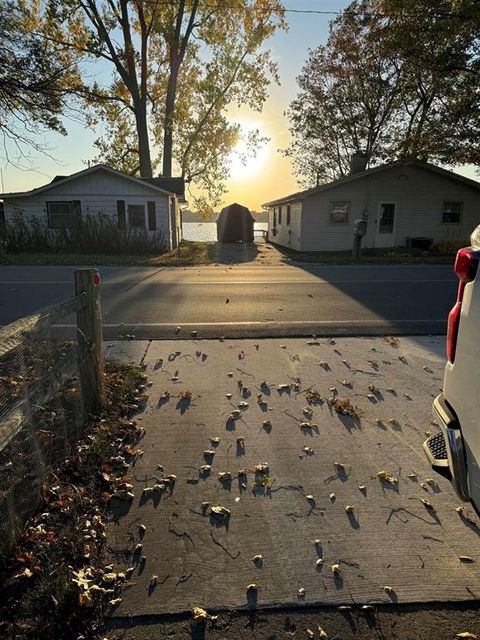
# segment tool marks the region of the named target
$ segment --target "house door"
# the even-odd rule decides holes
[[[397,207],[395,202],[380,202],[378,207],[376,223],[376,231],[375,248],[385,248],[395,246],[396,234],[396,221]]]

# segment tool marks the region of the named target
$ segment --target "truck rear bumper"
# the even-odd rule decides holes
[[[446,456],[453,484],[460,498],[466,501],[470,500],[467,477],[467,469],[463,438],[458,420],[442,394],[441,394],[434,399],[432,410],[434,417],[438,424],[444,437],[445,442]],[[424,444],[424,449],[434,469],[437,466],[446,466],[446,464],[440,460],[438,465],[433,457],[429,443],[430,437]]]

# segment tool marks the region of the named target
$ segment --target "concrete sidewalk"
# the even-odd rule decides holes
[[[212,609],[230,609],[363,603],[394,603],[468,601],[480,596],[480,576],[475,563],[480,560],[480,528],[461,519],[455,509],[460,504],[448,482],[432,473],[421,448],[427,432],[434,432],[430,414],[431,401],[443,382],[443,339],[422,337],[389,342],[381,338],[202,341],[120,342],[107,347],[107,356],[127,360],[144,360],[152,386],[148,406],[139,418],[146,432],[140,447],[145,451],[129,474],[136,495],[132,505],[119,505],[109,529],[109,543],[117,569],[136,566],[115,616],[142,616],[185,611],[196,605]],[[350,400],[358,416],[340,415],[324,399],[333,396]],[[172,490],[142,492],[163,481],[159,467],[177,477]],[[210,506],[220,505],[230,510],[230,517],[222,520],[211,515]],[[134,555],[139,523],[146,527],[141,550]],[[381,481],[376,473],[386,469],[397,481]],[[269,473],[259,473],[256,465],[268,463]],[[249,583],[257,583],[258,591],[246,592]],[[466,565],[459,556],[469,556],[475,561]],[[231,473],[220,481],[218,473]]]

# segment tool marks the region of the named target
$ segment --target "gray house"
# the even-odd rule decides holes
[[[68,176],[56,176],[50,183],[29,191],[0,194],[0,226],[14,223],[19,215],[26,221],[34,217],[48,228],[57,230],[74,228],[76,217],[101,215],[108,216],[121,229],[141,230],[150,236],[161,233],[165,240],[165,249],[174,249],[181,239],[181,220],[179,204],[184,202],[184,182],[182,178],[157,177],[153,178],[136,178],[101,163]]]
[[[330,183],[268,202],[262,206],[269,212],[269,241],[300,251],[342,251],[351,249],[353,242],[353,221],[364,217],[367,221],[367,231],[362,245],[367,248],[384,248],[409,245],[412,238],[427,238],[436,243],[448,241],[467,241],[472,231],[480,222],[480,183],[430,164],[424,163],[407,164],[395,162],[366,170],[361,156],[352,156],[352,167],[350,175]]]

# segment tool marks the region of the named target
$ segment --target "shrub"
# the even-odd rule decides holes
[[[78,219],[73,229],[50,229],[36,216],[26,218],[20,212],[13,214],[13,220],[6,225],[6,249],[12,252],[30,251],[49,252],[120,254],[164,253],[167,249],[166,239],[162,231],[149,232],[145,229],[131,228],[124,230],[118,228],[116,221],[106,214],[86,215]]]
[[[434,245],[431,249],[432,253],[443,255],[454,255],[460,249],[466,246],[469,246],[470,244],[469,240],[452,240],[440,242]]]

